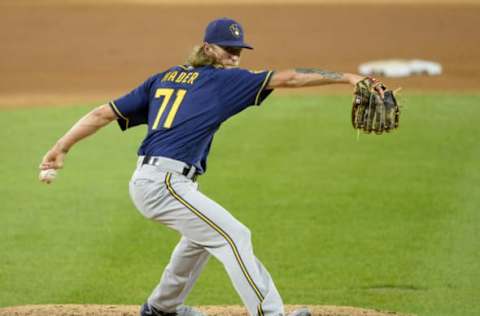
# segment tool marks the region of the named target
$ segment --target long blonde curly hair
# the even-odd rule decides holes
[[[220,65],[216,59],[212,56],[207,55],[204,48],[206,44],[200,45],[194,47],[192,51],[188,57],[185,63],[194,67],[200,67],[210,65],[214,66],[218,66]]]

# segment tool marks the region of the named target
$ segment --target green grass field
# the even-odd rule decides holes
[[[259,109],[250,109],[225,124],[216,137],[209,161],[209,171],[200,181],[201,190],[222,204],[252,230],[256,254],[270,270],[287,304],[345,305],[435,316],[480,315],[480,117],[480,96],[403,96],[404,107],[399,131],[383,136],[361,134],[358,140],[349,122],[350,96],[273,96]],[[0,307],[16,305],[58,303],[141,304],[156,284],[178,238],[176,233],[143,218],[130,202],[127,184],[135,164],[137,147],[145,132],[143,126],[122,134],[115,123],[73,148],[56,182],[48,186],[37,182],[37,167],[44,153],[90,106],[59,108],[38,108],[0,111],[2,163],[0,169]],[[211,259],[190,297],[189,305],[241,304],[220,263]]]

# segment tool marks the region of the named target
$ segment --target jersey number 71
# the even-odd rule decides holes
[[[185,96],[187,90],[181,89],[176,90],[171,88],[161,88],[156,90],[155,97],[156,98],[164,97],[158,112],[154,122],[152,126],[152,130],[157,129],[162,117],[163,112],[164,113],[167,106],[170,102],[170,100],[175,91],[176,91],[175,97],[173,101],[173,104],[164,122],[163,127],[166,128],[171,128],[175,117],[178,110]]]

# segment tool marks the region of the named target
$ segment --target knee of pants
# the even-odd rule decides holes
[[[236,243],[240,245],[250,245],[251,243],[251,231],[244,225],[240,223],[239,223],[232,229],[231,233],[231,237],[234,241]]]

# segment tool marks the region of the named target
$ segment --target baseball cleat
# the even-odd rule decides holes
[[[308,308],[302,308],[297,310],[296,310],[288,314],[288,316],[310,316],[312,315]]]
[[[182,305],[178,307],[177,308],[176,312],[173,312],[169,313],[160,311],[155,308],[147,303],[146,303],[142,305],[140,312],[140,316],[206,316],[206,315],[188,306]]]
[[[140,316],[174,316],[178,314],[176,313],[167,313],[159,311],[152,306],[147,303],[144,303],[141,308],[140,312]]]
[[[192,307],[184,305],[180,305],[182,306],[177,307],[177,315],[180,316],[206,316],[206,314],[192,308]]]

